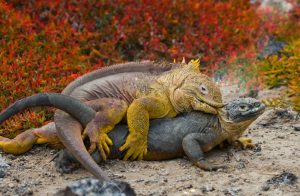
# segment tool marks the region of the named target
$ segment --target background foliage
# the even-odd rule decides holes
[[[288,88],[287,96],[290,97],[290,101],[292,102],[294,109],[300,111],[300,39],[292,40],[281,52],[280,50],[280,55],[272,55],[265,59],[259,62],[259,66],[263,72],[266,78],[265,79],[266,85],[270,87],[275,87],[284,85],[289,87]]]
[[[272,65],[268,64],[268,59],[259,64],[256,58],[270,37],[275,37],[281,40],[288,40],[294,44],[299,43],[290,41],[298,38],[295,34],[299,33],[299,6],[296,1],[291,1],[296,6],[288,15],[272,14],[266,11],[257,9],[260,3],[252,4],[247,0],[206,1],[190,0],[167,0],[163,1],[149,0],[115,0],[109,1],[87,0],[58,0],[52,1],[40,0],[30,1],[12,0],[6,1],[0,0],[0,111],[17,99],[40,92],[59,92],[72,80],[86,72],[104,66],[120,62],[145,59],[174,61],[173,59],[179,60],[183,57],[189,59],[201,57],[203,65],[208,73],[212,73],[221,67],[227,67],[231,62],[250,74],[245,85],[252,86],[263,81],[257,79],[258,64],[267,76],[266,84],[271,87],[275,84],[289,85],[291,94],[299,93],[299,82],[295,76],[288,76],[282,71],[274,76],[272,70],[281,70],[288,69],[292,72],[299,67],[297,52],[288,55],[296,55],[294,62],[287,57],[271,57]],[[48,113],[38,109],[35,113],[27,112],[5,123],[5,130],[19,130],[43,124],[52,116]],[[277,62],[285,62],[286,67]],[[286,82],[281,82],[284,76]]]

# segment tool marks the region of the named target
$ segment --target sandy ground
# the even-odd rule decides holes
[[[289,111],[267,110],[245,133],[246,136],[253,138],[256,148],[251,150],[240,150],[229,147],[222,149],[216,149],[207,154],[207,159],[214,163],[223,163],[229,166],[227,169],[211,172],[202,171],[194,166],[186,159],[179,159],[167,161],[155,162],[140,161],[130,162],[115,160],[102,165],[103,170],[107,172],[112,179],[123,180],[129,182],[138,195],[273,195],[296,196],[300,195],[300,179],[296,180],[293,179],[294,175],[300,178],[300,131],[296,131],[293,126],[300,123],[296,117],[296,113]],[[92,176],[82,168],[70,174],[61,175],[55,169],[54,164],[51,160],[57,151],[48,146],[36,146],[32,151],[20,156],[15,156],[2,154],[3,160],[7,162],[10,166],[5,177],[0,179],[0,195],[51,195],[74,180]],[[235,87],[227,87],[223,88],[225,101],[244,94]],[[280,92],[281,90],[274,91],[265,91],[258,96],[263,96]],[[284,172],[292,173],[287,176],[277,176]]]

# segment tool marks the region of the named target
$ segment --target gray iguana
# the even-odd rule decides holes
[[[152,120],[148,137],[148,150],[143,159],[146,160],[162,160],[180,157],[185,155],[197,166],[205,170],[214,170],[223,167],[223,165],[211,165],[204,160],[203,153],[208,151],[225,141],[231,142],[238,141],[244,145],[251,145],[251,139],[240,137],[246,129],[256,118],[262,114],[265,108],[260,102],[252,98],[240,98],[230,102],[223,107],[218,109],[218,115],[208,114],[195,111],[183,114],[173,119],[168,118]],[[22,100],[23,105],[29,106],[44,105],[53,106],[62,109],[72,115],[85,127],[95,116],[96,112],[85,104],[73,98],[59,94],[39,94],[34,96],[28,97]],[[119,151],[119,147],[123,145],[129,132],[125,125],[118,125],[109,134],[113,142],[109,158],[124,158],[124,153]],[[65,163],[69,161],[67,153],[63,153],[60,157],[59,163],[62,167]],[[78,113],[74,106],[84,112]],[[18,110],[12,111],[7,110],[11,115]],[[98,153],[99,160],[105,160]],[[48,132],[45,131],[44,136]],[[17,107],[19,111],[20,106]]]

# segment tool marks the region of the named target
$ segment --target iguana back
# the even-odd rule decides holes
[[[123,100],[127,102],[128,104],[138,97],[138,94],[142,93],[145,94],[150,91],[150,86],[155,80],[157,74],[155,74],[144,72],[127,72],[123,73],[118,73],[111,75],[105,76],[84,84],[76,88],[70,95],[84,102],[93,100],[101,98],[115,98]]]
[[[107,67],[102,68],[83,75],[71,82],[62,92],[62,94],[70,95],[72,92],[76,91],[77,88],[85,84],[90,83],[98,79],[105,78],[105,77],[119,74],[124,73],[136,72],[151,73],[156,74],[154,73],[159,73],[170,70],[177,65],[175,64],[160,63],[151,61],[143,61],[141,62],[132,62],[120,64],[118,64]]]

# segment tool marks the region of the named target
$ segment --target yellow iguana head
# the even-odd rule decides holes
[[[174,107],[177,112],[181,112],[193,110],[201,111],[207,113],[217,114],[217,109],[224,106],[220,89],[209,77],[205,75],[200,73],[199,64],[199,60],[192,60],[187,64],[183,63],[182,67],[178,68],[172,72],[172,85],[170,85],[170,99]]]

